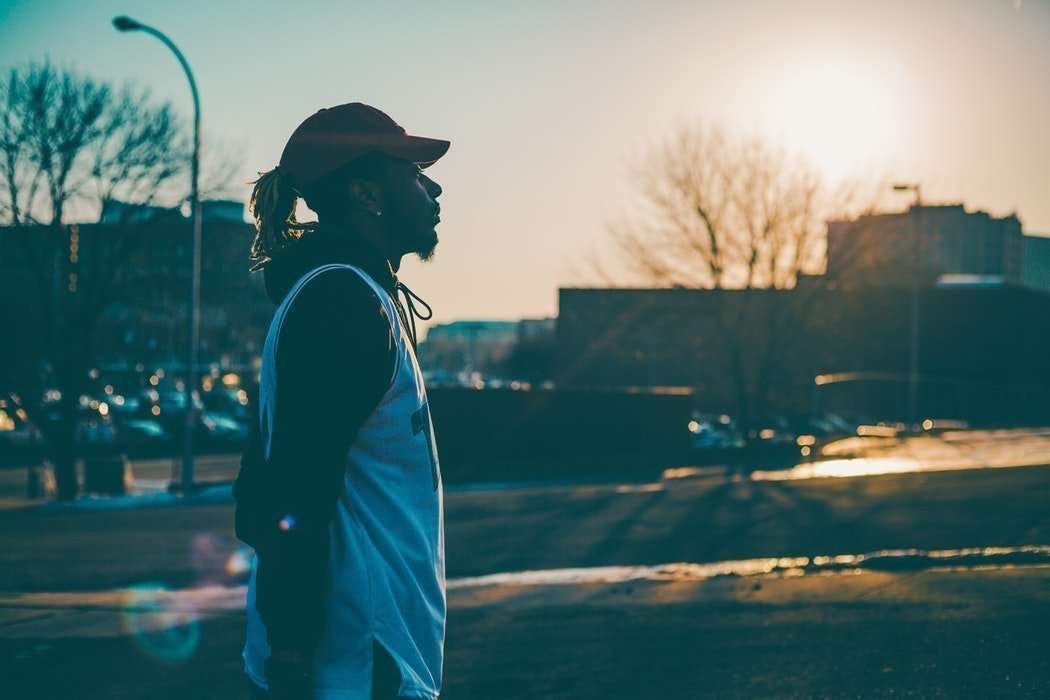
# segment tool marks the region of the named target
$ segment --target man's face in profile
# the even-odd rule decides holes
[[[396,237],[400,248],[406,252],[415,252],[423,261],[431,258],[438,241],[435,228],[439,221],[440,207],[437,200],[443,189],[415,164],[409,161],[391,159],[386,162],[386,175],[383,190],[383,217],[391,216],[386,223],[389,235]]]

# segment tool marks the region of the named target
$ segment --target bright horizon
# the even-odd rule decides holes
[[[444,186],[438,253],[429,265],[406,258],[402,278],[434,306],[436,320],[551,316],[557,312],[557,287],[577,283],[589,257],[603,249],[607,223],[626,210],[631,193],[627,164],[678,125],[701,119],[741,133],[757,133],[804,155],[829,176],[919,181],[928,202],[956,202],[1000,216],[1016,211],[1029,235],[1050,232],[1050,0],[940,0],[929,2],[667,2],[652,6],[619,2],[531,3],[527,6],[385,3],[352,8],[310,4],[112,2],[0,2],[0,68],[46,59],[101,80],[147,86],[190,117],[189,91],[175,58],[151,36],[116,33],[110,19],[124,13],[164,31],[186,53],[200,88],[205,136],[225,141],[242,154],[242,182],[274,165],[290,132],[304,117],[323,106],[361,100],[385,110],[412,133],[451,139],[453,148],[430,172]],[[886,204],[903,209],[909,198],[889,195]]]

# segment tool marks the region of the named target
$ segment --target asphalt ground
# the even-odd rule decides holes
[[[1050,468],[1025,467],[788,481],[736,481],[719,476],[644,484],[611,484],[446,493],[446,564],[449,578],[531,569],[721,561],[735,559],[864,553],[884,549],[915,548],[929,550],[1050,543]],[[0,510],[0,592],[99,590],[156,581],[175,588],[242,581],[242,574],[230,575],[228,563],[240,545],[234,537],[232,503],[90,510],[56,508]]]
[[[839,572],[826,575],[729,576],[706,580],[636,581],[535,586],[507,584],[450,589],[444,698],[937,697],[1050,697],[1050,567],[997,565],[938,569]],[[449,579],[528,570],[851,554],[893,549],[944,550],[1050,544],[1050,468],[1034,466],[778,481],[752,481],[711,473],[644,484],[563,485],[505,490],[450,491],[446,495],[447,562]],[[80,593],[54,603],[32,592],[101,591],[147,584],[177,588],[243,585],[230,503],[175,504],[162,507],[9,509],[0,513],[0,674],[3,697],[176,698],[242,697],[239,654],[243,638],[243,612],[234,608],[203,612],[191,626],[178,627],[174,618],[167,634],[144,633],[121,605],[93,605]]]
[[[450,594],[443,697],[452,699],[689,698],[981,698],[1050,696],[1050,604],[1050,568],[926,572],[907,574],[882,572],[814,577],[723,579],[701,582],[639,582],[609,585],[540,587],[497,587]],[[175,632],[173,636],[12,636],[0,636],[4,698],[168,698],[246,698],[239,655],[243,640],[243,611],[204,617],[190,632]],[[88,616],[91,610],[59,611],[37,608],[24,614]],[[190,654],[182,645],[191,638]]]

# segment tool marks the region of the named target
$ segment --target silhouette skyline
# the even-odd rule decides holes
[[[0,47],[0,67],[46,58],[101,80],[149,86],[158,99],[170,99],[188,118],[189,96],[178,65],[153,42],[113,31],[110,18],[126,13],[164,30],[182,47],[199,80],[206,140],[230,141],[242,157],[241,182],[274,165],[287,134],[302,118],[322,106],[361,99],[387,110],[412,132],[444,134],[454,143],[448,157],[433,172],[445,189],[437,255],[430,266],[408,261],[403,275],[435,305],[435,320],[553,315],[559,286],[576,283],[588,257],[608,248],[608,225],[634,194],[629,167],[641,152],[683,121],[706,120],[800,150],[828,175],[920,180],[930,202],[959,202],[1000,215],[1017,212],[1027,233],[1049,233],[1050,94],[1043,79],[1050,70],[1050,2],[946,2],[912,3],[665,3],[648,8],[624,3],[538,4],[516,8],[412,3],[367,7],[243,3],[166,5],[159,2],[36,3],[0,1],[5,40]],[[886,204],[902,210],[909,202],[889,195]]]

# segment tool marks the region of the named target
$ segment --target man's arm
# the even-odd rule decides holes
[[[275,510],[275,527],[258,559],[257,598],[272,650],[309,652],[318,642],[323,622],[322,603],[327,580],[329,551],[329,526],[342,486],[348,451],[361,425],[372,413],[389,387],[395,364],[395,348],[386,312],[371,288],[354,271],[343,268],[322,272],[301,290],[288,309],[277,344],[275,408],[269,458],[265,461],[266,482]]]

